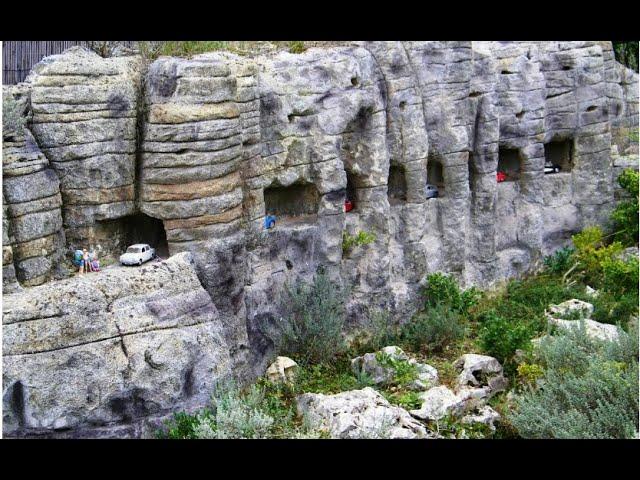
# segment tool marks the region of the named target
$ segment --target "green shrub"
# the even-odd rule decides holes
[[[544,259],[544,265],[547,272],[553,275],[557,275],[562,274],[569,270],[573,264],[573,253],[575,252],[575,248],[569,247],[565,247],[556,251],[553,255],[547,256]]]
[[[343,243],[342,245],[343,253],[347,253],[351,251],[354,247],[357,247],[370,244],[376,240],[375,234],[369,232],[363,231],[359,231],[357,235],[350,235],[346,232],[343,232]]]
[[[525,319],[509,320],[499,315],[494,311],[486,311],[479,318],[481,325],[479,332],[479,342],[482,349],[487,354],[494,357],[504,364],[505,370],[509,371],[513,369],[513,359],[516,350],[520,349],[525,350],[530,348],[530,342],[536,333],[536,329],[533,324]]]
[[[632,169],[625,169],[618,178],[618,183],[632,198],[619,203],[611,214],[611,218],[614,224],[616,232],[615,238],[625,245],[634,245],[638,243],[639,223],[638,224],[639,212],[639,205],[638,201],[639,187],[639,173]]]
[[[465,337],[466,329],[466,323],[462,315],[445,304],[439,304],[430,307],[424,312],[418,314],[410,321],[401,327],[400,337],[403,345],[407,345],[412,351],[428,350],[432,352],[440,352],[448,345]]]
[[[632,315],[637,315],[638,311],[638,291],[637,290],[621,295],[617,295],[607,291],[601,291],[597,298],[590,300],[594,307],[594,311],[591,317],[594,320],[602,323],[615,324],[621,323],[623,326]]]
[[[426,307],[428,308],[443,304],[459,313],[466,314],[471,307],[477,304],[480,297],[480,292],[474,287],[461,291],[454,277],[438,272],[429,275],[423,292],[426,299]]]
[[[195,438],[202,439],[246,439],[269,438],[274,419],[265,412],[264,399],[264,390],[257,385],[252,385],[244,394],[231,383],[219,385],[212,399],[212,413],[199,414],[197,423],[193,428]]]
[[[508,419],[523,438],[635,438],[638,434],[638,374],[637,341],[629,338],[633,335],[622,335],[622,340],[617,343],[590,339],[583,328],[561,332],[559,336],[545,338],[541,343],[537,353],[545,371],[536,388],[532,388],[517,396],[515,410],[508,413]]]
[[[304,41],[290,41],[289,44],[289,52],[291,53],[298,54],[303,52],[306,51],[307,47],[305,45]]]
[[[419,392],[413,391],[401,391],[389,392],[384,390],[380,392],[390,403],[399,406],[407,410],[418,409],[422,406],[422,400]]]
[[[582,280],[588,284],[597,286],[601,285],[603,263],[614,258],[623,250],[623,245],[617,241],[605,246],[604,235],[600,227],[592,226],[584,229],[578,234],[571,237],[576,248],[575,258],[579,266],[579,272]]]
[[[322,272],[316,274],[311,285],[300,284],[293,286],[288,286],[285,306],[287,313],[281,322],[281,337],[279,341],[279,349],[281,354],[294,357],[303,364],[328,362],[346,350],[342,332],[345,320],[345,295],[343,291],[331,282],[326,274]]]
[[[171,419],[165,422],[165,430],[159,430],[156,434],[157,438],[180,439],[186,439],[195,438],[194,428],[198,425],[200,421],[197,415],[190,415],[184,412],[178,412],[173,415]],[[205,409],[202,415],[209,415],[212,413],[209,410]]]
[[[383,352],[376,352],[376,359],[382,368],[392,369],[394,372],[394,376],[390,383],[397,385],[406,385],[417,379],[419,373],[415,364],[411,364],[407,360],[397,359]]]
[[[399,343],[399,337],[400,329],[398,324],[391,319],[388,312],[383,310],[375,310],[370,316],[369,326],[367,325],[365,334],[361,336],[357,344],[352,344],[352,352],[355,356],[372,351],[377,351],[385,347]]]

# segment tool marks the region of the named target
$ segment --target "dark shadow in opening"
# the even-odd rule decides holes
[[[137,243],[144,243],[148,244],[155,249],[157,255],[163,258],[169,257],[168,244],[166,234],[162,220],[151,217],[142,213],[128,216],[112,220],[97,222],[98,229],[95,233],[97,237],[92,241],[103,246],[102,255],[113,255],[117,257],[125,251],[128,246]]]
[[[427,164],[427,183],[437,186],[440,191],[440,195],[441,197],[445,186],[444,178],[443,167],[442,163],[438,160],[434,158],[430,157]]]
[[[268,215],[276,215],[276,217],[311,215],[317,214],[319,205],[319,194],[315,185],[306,183],[307,184],[296,184],[285,187],[277,186],[268,187],[264,191],[265,213]]]
[[[544,145],[545,157],[545,164],[552,164],[560,166],[562,172],[571,172],[573,165],[573,140],[569,139],[568,140],[548,142]]]
[[[506,181],[514,181],[519,179],[521,170],[521,160],[519,152],[517,149],[511,149],[501,148],[499,151],[499,155],[497,171],[506,173]]]
[[[388,198],[391,203],[403,202],[407,200],[407,186],[404,167],[399,165],[390,165],[388,181]]]

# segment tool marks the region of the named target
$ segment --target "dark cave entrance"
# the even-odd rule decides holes
[[[427,183],[437,186],[440,190],[444,189],[445,185],[444,178],[443,167],[442,163],[438,160],[434,158],[429,158],[427,166]]]
[[[513,149],[499,148],[499,155],[497,171],[506,173],[506,177],[505,181],[515,181],[519,179],[521,170],[521,164],[522,164],[519,150]]]
[[[357,193],[357,180],[355,175],[351,173],[347,170],[345,170],[347,181],[346,192],[346,196],[345,200],[350,201],[352,206],[351,211],[356,210],[358,202]]]
[[[401,202],[405,202],[407,199],[407,186],[404,166],[398,165],[390,165],[388,181],[388,197],[390,204],[397,204]]]
[[[112,220],[97,222],[93,237],[89,239],[92,245],[100,245],[100,256],[112,256],[117,257],[125,251],[128,246],[137,243],[147,243],[154,249],[159,257],[165,258],[169,257],[169,251],[166,233],[163,221],[141,213]],[[76,248],[88,247],[88,245],[80,245]]]
[[[545,158],[545,164],[551,164],[559,166],[561,168],[561,172],[570,172],[572,169],[574,161],[573,160],[573,141],[569,139],[561,141],[554,141],[544,144]]]
[[[264,192],[265,214],[276,216],[276,224],[281,218],[294,217],[315,216],[318,211],[320,195],[315,185],[308,183],[302,184],[294,184],[286,187],[278,186],[272,186],[265,189]]]
[[[169,256],[168,244],[166,234],[163,223],[161,220],[140,213],[135,215],[126,217],[123,220],[125,231],[127,244],[142,243],[147,243],[156,250],[156,254],[164,259]]]

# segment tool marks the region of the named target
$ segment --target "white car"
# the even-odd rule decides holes
[[[145,262],[152,259],[156,256],[155,253],[155,249],[151,248],[148,244],[134,244],[127,248],[126,252],[120,256],[120,262],[124,265],[141,265]]]

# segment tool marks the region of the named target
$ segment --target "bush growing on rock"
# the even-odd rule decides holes
[[[400,337],[403,344],[408,345],[412,350],[417,351],[425,349],[435,352],[440,352],[448,345],[465,337],[466,329],[466,323],[464,317],[457,311],[452,309],[446,304],[438,304],[429,308],[424,312],[416,315],[412,320],[402,326]]]
[[[487,311],[479,319],[481,323],[481,327],[479,333],[479,341],[483,351],[489,355],[494,357],[504,364],[505,370],[511,371],[513,366],[513,360],[516,350],[528,348],[530,341],[535,334],[535,329],[533,325],[525,320],[518,320],[508,319],[499,315],[494,311]]]
[[[618,178],[618,183],[632,198],[628,200],[620,202],[612,213],[611,216],[616,232],[615,236],[617,240],[621,242],[625,245],[634,245],[638,243],[639,233],[639,173],[632,169],[625,169]]]
[[[529,438],[635,438],[638,434],[638,351],[637,325],[631,335],[625,335],[617,342],[597,340],[588,337],[584,328],[561,332],[559,336],[547,337],[542,341],[536,354],[545,373],[539,378],[537,387],[530,388],[516,398],[516,409],[507,416],[522,437]]]
[[[310,285],[301,284],[287,287],[287,314],[282,323],[282,333],[280,341],[280,351],[282,355],[290,356],[302,363],[308,364],[329,362],[336,356],[345,351],[345,343],[342,333],[345,320],[345,296],[344,291],[331,282],[325,272],[315,274],[313,281]]]
[[[466,314],[471,307],[477,303],[481,293],[474,287],[463,291],[462,292],[453,276],[438,272],[428,276],[424,292],[426,299],[426,307],[428,308],[443,304],[461,314]]]
[[[572,257],[576,249],[572,247],[565,247],[558,250],[552,255],[550,255],[544,258],[544,263],[546,271],[554,275],[562,274],[569,270],[574,262]]]

